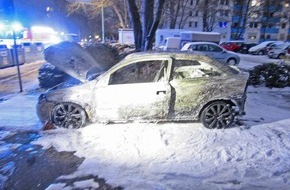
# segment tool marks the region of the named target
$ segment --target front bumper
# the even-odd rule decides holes
[[[46,97],[43,94],[39,97],[38,102],[36,106],[37,115],[41,122],[45,123],[47,121],[51,120],[51,114],[53,107],[57,104],[52,102],[47,101]]]
[[[270,53],[268,53],[268,57],[271,58],[277,58],[278,56],[278,54]]]
[[[234,109],[235,115],[240,116],[244,115],[246,114],[245,109],[245,103],[247,98],[246,91],[245,93],[239,96],[231,97],[231,99],[234,103],[235,105]]]

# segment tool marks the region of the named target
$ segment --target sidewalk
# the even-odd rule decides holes
[[[22,82],[23,91],[26,92],[37,88],[38,86],[38,70],[40,67],[45,61],[41,52],[33,55],[26,54],[26,63],[22,65],[20,65],[20,70]],[[1,102],[1,97],[13,94],[18,93],[20,92],[20,88],[19,83],[17,68],[15,65],[14,67],[10,67],[2,69],[0,69],[0,100]]]

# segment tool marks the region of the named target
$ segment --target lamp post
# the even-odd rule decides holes
[[[103,5],[101,10],[102,16],[102,43],[105,43],[105,25],[104,22],[105,24],[104,17],[104,7]]]
[[[12,58],[13,62],[17,67],[17,71],[19,82],[20,92],[23,92],[22,85],[21,75],[20,70],[18,56],[17,46],[16,39],[16,35],[15,30],[20,29],[19,27],[20,25],[11,24],[11,28],[13,33],[13,39],[14,43],[13,48],[13,56]],[[10,23],[14,23],[12,22],[15,21],[15,13],[14,0],[6,0],[3,2],[3,6],[5,6],[7,10],[7,15],[8,13]]]
[[[12,25],[13,35],[13,42],[14,40],[13,48],[14,54],[13,52],[14,57],[13,55],[13,61],[15,65],[16,63],[17,68],[17,72],[19,81],[20,92],[23,92],[22,84],[21,75],[18,56],[17,44],[16,39],[16,35],[15,30],[18,28],[16,28],[17,26],[16,25]]]

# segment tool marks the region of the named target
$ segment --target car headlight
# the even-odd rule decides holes
[[[46,101],[46,95],[45,94],[41,94],[38,99],[38,101],[39,103],[45,101]]]

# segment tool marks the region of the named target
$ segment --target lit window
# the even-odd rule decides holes
[[[258,0],[252,0],[251,5],[252,6],[260,6],[260,1]]]
[[[258,14],[259,13],[255,12],[251,15],[251,18],[258,18]]]

